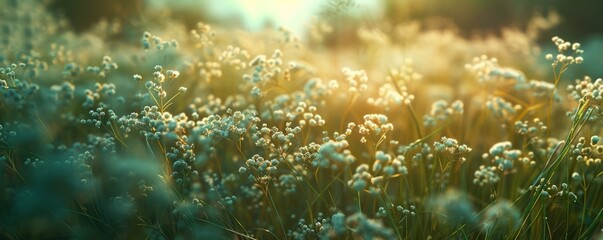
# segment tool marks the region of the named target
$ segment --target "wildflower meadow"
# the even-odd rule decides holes
[[[207,17],[202,19],[180,8],[142,6],[145,1],[129,1],[127,13],[100,20],[83,29],[76,29],[66,14],[52,10],[51,1],[25,0],[0,0],[0,239],[603,239],[603,80],[587,70],[600,68],[603,58],[573,38],[548,31],[563,21],[554,11],[530,15],[523,25],[504,27],[495,33],[470,34],[446,21],[403,18],[394,1],[385,0],[381,17],[363,13],[364,7],[350,0],[327,0],[300,28],[290,29],[275,22],[252,30]]]

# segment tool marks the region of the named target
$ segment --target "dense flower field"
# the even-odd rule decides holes
[[[462,37],[453,27],[416,21],[366,24],[340,10],[312,21],[303,37],[281,27],[252,32],[201,23],[189,26],[158,11],[127,24],[105,20],[89,30],[74,33],[63,19],[51,14],[41,0],[3,1],[0,10],[0,239],[476,239],[587,239],[601,237],[603,212],[603,150],[602,135],[603,79],[586,76],[571,80],[564,72],[585,61],[581,44],[548,35],[551,52],[543,51],[537,41],[542,31],[559,21],[554,14],[534,17],[524,29],[508,28],[496,36]]]

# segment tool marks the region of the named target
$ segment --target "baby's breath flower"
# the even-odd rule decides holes
[[[572,178],[573,179],[577,181],[579,181],[581,178],[580,174],[577,172],[573,172],[571,176]]]
[[[167,70],[166,73],[168,77],[169,78],[173,79],[177,78],[180,74],[179,71],[173,70]]]
[[[262,97],[263,93],[262,95],[262,90],[259,88],[255,86],[251,89],[250,95],[251,93],[251,96],[255,98],[259,98]]]
[[[553,55],[551,54],[546,54],[545,57],[547,60],[552,60],[553,59]]]
[[[552,42],[557,46],[558,53],[555,59],[549,58],[547,53],[547,60],[554,60],[552,64],[553,67],[560,67],[559,71],[562,72],[570,65],[575,63],[578,64],[582,63],[584,59],[581,55],[583,52],[579,43],[573,43],[567,42],[560,38],[556,36],[552,38]],[[573,53],[571,54],[565,53],[570,49]]]
[[[463,101],[457,100],[450,105],[447,101],[443,100],[439,100],[431,104],[431,110],[429,115],[423,115],[423,122],[424,126],[435,126],[437,123],[446,121],[451,119],[455,116],[462,115],[464,111],[464,106]]]
[[[142,80],[142,76],[138,74],[134,74],[136,75],[133,75],[133,79],[138,82],[138,81]]]

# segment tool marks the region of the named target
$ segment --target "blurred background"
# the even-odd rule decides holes
[[[442,0],[285,0],[278,1],[270,0],[181,0],[177,1],[159,0],[90,0],[86,1],[72,0],[51,0],[51,7],[55,13],[67,17],[74,28],[79,31],[89,28],[102,19],[126,19],[138,16],[141,11],[165,9],[185,20],[196,22],[200,20],[215,24],[217,23],[243,26],[254,31],[265,25],[283,25],[297,31],[315,15],[325,12],[328,8],[341,7],[358,8],[358,12],[370,20],[386,19],[394,23],[412,20],[444,19],[461,30],[464,35],[469,36],[476,33],[495,33],[503,27],[525,27],[529,20],[536,14],[544,15],[552,11],[558,13],[561,22],[549,31],[562,35],[571,36],[580,40],[603,33],[603,22],[598,20],[603,9],[603,1],[593,0],[533,0],[529,1],[519,0],[458,0],[454,1]]]
[[[555,52],[554,46],[550,41],[552,36],[560,36],[569,41],[582,43],[583,49],[587,50],[584,55],[585,63],[572,69],[568,76],[580,76],[587,73],[594,76],[603,76],[603,68],[597,67],[603,58],[603,23],[600,19],[600,14],[603,10],[603,1],[595,0],[488,0],[360,0],[181,0],[177,1],[159,0],[86,0],[47,0],[54,14],[66,18],[75,32],[86,31],[102,20],[117,20],[126,25],[138,22],[161,21],[161,17],[178,20],[191,30],[200,21],[225,28],[244,29],[252,31],[259,31],[267,27],[285,27],[302,40],[307,37],[307,27],[312,20],[317,18],[328,19],[335,29],[335,38],[329,40],[332,47],[349,44],[356,37],[354,33],[359,26],[372,24],[383,28],[384,23],[392,27],[405,22],[418,21],[431,28],[453,29],[457,35],[467,38],[496,37],[502,35],[505,29],[512,28],[528,32],[530,27],[538,26],[538,36],[533,36],[544,52]],[[148,12],[161,13],[157,19],[140,19],[150,16]],[[533,21],[540,16],[547,18],[548,22]],[[345,20],[335,21],[341,15],[346,15]]]

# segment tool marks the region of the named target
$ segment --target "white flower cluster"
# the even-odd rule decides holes
[[[261,127],[258,128],[255,126],[252,127],[252,139],[256,146],[261,148],[272,149],[282,153],[290,151],[296,141],[296,134],[300,133],[302,129],[298,126],[293,127],[291,122],[286,122],[284,131],[276,127],[269,128],[267,124],[263,123]]]
[[[297,227],[294,231],[294,229],[290,229],[287,234],[290,238],[295,239],[308,239],[309,236],[316,236],[316,228],[320,228],[322,224],[322,221],[316,221],[315,225],[306,222],[306,220],[302,218],[296,223]]]
[[[495,117],[504,119],[511,120],[517,115],[522,108],[522,106],[518,104],[514,104],[508,101],[501,97],[491,97],[486,103],[486,108],[492,112]]]
[[[282,191],[283,195],[288,195],[296,193],[297,188],[298,180],[294,175],[290,174],[283,174],[278,177],[278,180],[277,187]]]
[[[183,94],[187,91],[187,87],[179,87],[175,94],[168,98],[168,94],[167,91],[176,79],[180,76],[180,72],[176,70],[170,69],[165,71],[161,65],[155,65],[154,68],[155,72],[153,72],[153,80],[146,81],[144,85],[148,92],[144,96],[151,100],[159,109],[162,112],[166,111],[166,109],[172,105],[175,97],[181,94]],[[139,80],[143,78],[139,75],[134,75],[134,79]]]
[[[435,126],[439,123],[445,122],[452,119],[454,116],[458,116],[464,114],[464,106],[463,101],[457,100],[450,104],[445,100],[439,100],[431,104],[431,110],[429,115],[423,115],[423,125],[427,127],[431,127]]]
[[[72,62],[65,64],[65,66],[63,68],[62,74],[65,79],[69,79],[77,77],[83,72],[83,70],[78,64],[74,62]]]
[[[377,151],[375,154],[375,161],[373,164],[372,169],[373,173],[378,174],[382,174],[386,177],[390,177],[396,174],[400,174],[404,175],[408,174],[408,170],[405,164],[405,158],[403,155],[399,155],[394,158],[389,154],[382,151]]]
[[[257,211],[265,208],[264,202],[262,202],[262,194],[261,190],[257,184],[254,184],[250,186],[245,184],[240,184],[238,188],[239,196],[245,203],[244,209],[248,211]]]
[[[33,131],[32,127],[27,124],[14,121],[16,122],[8,122],[3,125],[0,124],[0,147],[12,148],[19,144],[23,140],[19,139],[19,135],[26,135],[30,132]]]
[[[96,82],[94,89],[87,89],[84,91],[85,97],[84,101],[82,104],[83,107],[88,109],[97,106],[106,108],[110,106],[109,102],[111,98],[115,95],[116,91],[116,86],[112,83],[100,83]]]
[[[543,81],[534,80],[530,80],[529,83],[529,88],[531,95],[532,95],[538,98],[545,99],[550,99],[552,95],[554,99],[559,102],[561,99],[557,92],[553,83],[551,83]]]
[[[256,97],[260,97],[262,96],[261,92],[263,88],[270,86],[270,84],[277,86],[283,77],[283,71],[282,67],[283,63],[281,50],[276,49],[273,53],[269,58],[264,55],[258,55],[251,60],[248,64],[248,66],[253,68],[253,71],[251,75],[247,74],[242,75],[244,80],[249,83],[253,86],[251,92],[252,96]]]
[[[526,156],[520,149],[512,149],[512,143],[508,141],[505,141],[494,144],[489,150],[488,153],[483,154],[482,159],[489,159],[500,170],[504,172],[508,172],[512,170],[514,166],[515,162],[520,162],[526,165],[533,165],[536,163],[532,160],[535,154],[532,152],[528,152]]]
[[[93,125],[97,128],[99,128],[104,125],[110,126],[113,123],[111,122],[117,120],[118,117],[112,109],[106,109],[102,107],[99,107],[94,110],[89,110],[90,119],[82,119],[79,121],[83,124],[89,124]]]
[[[214,31],[212,31],[211,27],[209,24],[201,23],[203,22],[198,22],[196,28],[196,29],[191,30],[191,34],[193,38],[197,41],[196,47],[201,48],[205,48],[209,47],[213,45],[213,39],[216,35]]]
[[[326,104],[325,97],[332,96],[335,94],[339,94],[337,90],[341,87],[338,81],[333,79],[326,82],[322,79],[317,77],[315,77],[308,80],[304,85],[303,90],[303,98],[310,100],[313,105],[318,106],[323,106]]]
[[[361,142],[364,143],[369,140],[373,143],[376,144],[381,140],[385,138],[385,134],[393,130],[393,124],[388,122],[388,117],[384,115],[380,114],[368,114],[363,116],[364,122],[358,125],[358,132],[362,135]]]
[[[40,89],[39,85],[30,81],[33,76],[24,74],[29,67],[28,64],[22,63],[17,64],[13,63],[5,67],[0,67],[0,92],[5,101],[8,101],[8,106],[13,106],[18,109],[22,109],[27,103],[27,99],[37,95]],[[30,80],[24,80],[29,78]]]
[[[240,48],[229,45],[222,53],[218,59],[222,66],[229,66],[233,68],[238,71],[238,70],[242,70],[247,68],[247,62],[250,57],[249,53],[245,50]]]
[[[340,168],[340,165],[343,165],[347,166],[353,163],[357,160],[351,153],[348,142],[344,140],[340,141],[332,141],[332,140],[322,144],[319,149],[312,163],[313,167],[324,168],[330,168],[336,170]]]
[[[527,80],[524,74],[517,70],[511,68],[507,68],[499,66],[497,58],[489,58],[485,55],[473,58],[473,64],[468,64],[464,67],[477,75],[479,82],[490,86],[497,87],[503,87],[508,85],[513,86],[515,90],[521,90],[526,88],[528,84]]]
[[[439,142],[434,142],[434,148],[436,152],[449,154],[453,156],[451,160],[454,161],[458,161],[462,163],[466,161],[466,157],[461,155],[467,155],[472,149],[465,144],[459,144],[457,140],[453,138],[442,137]]]
[[[318,229],[318,235],[322,239],[332,239],[344,233],[347,229],[345,218],[345,214],[341,213],[342,212],[338,212],[334,214],[330,217],[320,219],[320,221],[316,221],[316,225]]]
[[[193,177],[198,175],[198,171],[194,169],[195,158],[194,145],[178,141],[180,142],[176,142],[176,147],[172,147],[168,153],[166,153],[166,157],[172,162],[172,171],[171,175],[173,179],[175,179],[177,185],[180,191],[187,191],[192,183]]]
[[[592,135],[588,143],[585,137],[579,138],[577,143],[572,146],[572,151],[573,159],[578,163],[584,166],[586,170],[590,170],[595,172],[597,167],[601,166],[602,162],[603,154],[603,145],[599,145],[600,139],[599,135]]]
[[[298,37],[289,29],[285,27],[282,26],[278,28],[278,32],[280,33],[282,37],[281,42],[284,44],[291,44],[296,48],[300,48],[300,46],[298,43]]]
[[[301,163],[308,162],[313,163],[317,156],[321,148],[321,145],[313,142],[312,142],[307,145],[299,147],[298,149],[294,154],[295,161]],[[324,166],[329,164],[323,163],[321,164]]]
[[[415,148],[419,148],[420,146],[420,151],[417,152],[413,155],[412,160],[412,166],[414,167],[418,166],[420,162],[424,162],[426,164],[431,165],[434,155],[432,152],[432,148],[426,143],[421,143],[423,144],[417,144],[412,146]]]
[[[211,139],[230,139],[234,141],[238,141],[242,138],[244,134],[248,133],[259,120],[255,115],[253,111],[235,111],[234,113],[229,109],[227,111],[227,115],[223,116],[218,114],[213,114],[203,118],[203,119],[195,121],[192,131],[193,133],[207,136]]]
[[[492,185],[495,184],[500,181],[500,177],[498,176],[497,169],[499,169],[495,166],[489,166],[481,165],[478,170],[474,171],[474,176],[473,183],[480,186],[488,185]]]
[[[397,207],[396,205],[396,210],[401,213],[405,216],[416,216],[416,209],[415,205],[411,205],[407,208],[402,207],[404,206],[399,205]]]
[[[66,81],[59,85],[52,85],[50,88],[51,92],[52,90],[54,100],[60,104],[58,105],[68,105],[71,101],[75,99],[75,85],[70,82]]]
[[[205,82],[210,83],[218,80],[222,78],[223,74],[222,69],[222,65],[218,62],[209,61],[201,62],[202,61],[195,63],[195,66],[198,70],[198,74],[201,79]],[[230,60],[233,61],[235,60]]]
[[[342,69],[342,71],[345,76],[345,80],[349,87],[348,90],[351,93],[365,92],[368,88],[368,77],[365,71],[363,70],[353,70],[347,67]]]
[[[183,113],[177,115],[173,115],[168,112],[161,112],[157,106],[145,106],[140,114],[133,113],[119,118],[117,121],[121,129],[127,133],[133,129],[140,129],[140,134],[145,137],[149,141],[156,141],[165,138],[172,140],[177,140],[186,137],[187,129],[191,129],[194,123],[188,120],[188,117]]]
[[[532,141],[536,140],[539,136],[544,136],[548,128],[547,127],[543,121],[538,118],[534,118],[531,122],[526,120],[524,121],[516,121],[515,123],[515,127],[516,133],[520,135],[529,137],[531,142]]]
[[[179,46],[178,42],[174,39],[167,41],[163,40],[159,37],[152,34],[148,32],[144,32],[142,38],[141,37],[141,42],[143,49],[148,50],[153,48],[160,51],[165,49],[176,48]]]
[[[119,68],[118,67],[117,63],[113,62],[112,58],[108,56],[104,56],[103,58],[100,66],[90,66],[86,67],[86,71],[96,75],[100,77],[101,78],[105,78],[109,72],[113,70],[117,70]],[[64,74],[65,76],[65,71],[69,71],[69,69],[64,70]],[[68,64],[66,67],[69,66]]]
[[[548,181],[547,182],[545,178],[541,178],[541,179],[532,185],[531,184],[528,188],[529,191],[533,191],[540,194],[541,198],[542,196],[544,200],[551,200],[557,197],[557,200],[565,198],[575,202],[578,200],[576,194],[570,190],[570,186],[566,183],[561,183],[559,186]],[[571,177],[576,181],[581,181],[578,173],[574,172]]]
[[[275,159],[266,159],[257,154],[255,154],[249,159],[245,161],[246,167],[239,168],[239,173],[244,174],[248,174],[248,179],[253,182],[259,182],[264,184],[273,179],[271,178],[276,174],[279,163],[280,164],[279,160]]]
[[[384,83],[378,90],[378,98],[371,98],[373,97],[367,99],[367,103],[376,107],[383,107],[387,111],[391,110],[392,106],[407,105],[411,104],[415,97],[413,94],[408,93],[408,88],[405,86],[399,86],[400,91],[399,93],[391,83]]]
[[[564,68],[571,64],[581,64],[584,60],[582,56],[581,56],[584,51],[579,47],[581,47],[580,43],[573,43],[566,41],[556,36],[551,39],[553,43],[557,46],[558,53],[555,57],[553,54],[548,54],[544,57],[548,60],[553,60],[552,66],[555,67],[562,66],[560,67]],[[567,55],[566,52],[570,50],[572,51],[572,55]]]
[[[203,116],[207,116],[215,114],[222,114],[229,109],[244,109],[248,107],[248,102],[244,98],[238,97],[229,97],[225,99],[220,98],[210,94],[210,95],[203,97],[205,98],[198,97],[194,98],[191,104],[189,104],[188,109],[192,112],[191,117],[196,120]]]
[[[408,87],[409,83],[421,80],[422,76],[414,71],[412,67],[412,59],[406,59],[403,65],[398,69],[391,69],[385,79],[386,83],[379,87],[377,98],[368,98],[367,103],[378,107],[382,107],[388,112],[392,106],[407,105],[411,104],[415,97],[415,95],[409,93]]]
[[[348,186],[352,188],[355,191],[359,192],[363,191],[367,191],[371,196],[377,196],[383,193],[383,187],[385,183],[386,176],[382,175],[377,175],[378,173],[373,174],[370,172],[369,165],[364,163],[356,167],[355,171],[351,179],[347,181]],[[400,168],[400,171],[405,171],[405,168]]]
[[[261,113],[260,116],[263,120],[272,120],[277,122],[281,122],[285,121],[289,122],[293,122],[297,120],[298,125],[303,128],[308,125],[312,127],[323,126],[326,122],[321,115],[317,113],[317,107],[310,104],[310,106],[299,98],[284,94],[277,96],[273,101],[266,101],[266,110]]]
[[[596,107],[596,111],[600,113],[603,106],[603,79],[599,78],[593,81],[589,76],[585,76],[582,80],[578,79],[574,81],[576,83],[568,85],[567,89],[571,98],[578,102],[584,102],[589,101],[589,104]]]

